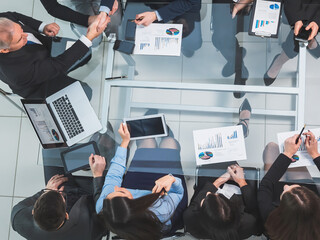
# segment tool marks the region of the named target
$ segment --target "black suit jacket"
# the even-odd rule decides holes
[[[50,57],[51,47],[51,38],[41,35],[38,31],[41,22],[30,17],[14,12],[7,12],[5,13],[0,13],[0,17],[5,17],[21,25],[24,32],[31,33],[44,45],[36,44],[26,45],[19,50],[7,53],[0,53],[0,80],[1,80],[9,85],[13,92],[25,98],[28,97],[36,97],[43,98],[56,92],[57,91],[74,82],[76,80],[67,76],[67,71],[77,60],[82,58],[89,50],[87,46],[79,40],[71,47],[62,54],[56,57]]]
[[[310,22],[315,21],[318,25],[320,28],[320,2],[317,0],[285,0],[284,3],[284,8],[286,16],[288,20],[289,24],[293,26],[297,21],[302,20],[306,20]]]
[[[84,14],[80,13],[60,4],[57,0],[40,0],[43,5],[49,14],[57,18],[74,23],[84,26],[88,26],[88,21],[89,15]]]
[[[108,233],[104,228],[100,219],[96,215],[94,207],[95,205],[92,196],[83,196],[74,204],[69,213],[69,218],[59,230],[52,232],[47,232],[40,229],[35,222],[32,215],[32,210],[35,203],[41,194],[43,192],[39,192],[31,197],[27,198],[20,202],[12,209],[11,218],[12,228],[22,236],[29,240],[95,240],[102,239],[100,238]]]
[[[244,239],[248,238],[254,234],[259,234],[258,217],[258,210],[256,197],[252,188],[248,185],[245,186],[241,188],[240,187],[242,195],[233,195],[230,199],[230,201],[238,205],[240,210],[241,214],[240,224],[237,230],[239,234],[240,239]],[[211,237],[208,234],[206,229],[202,227],[198,217],[200,213],[200,204],[202,200],[206,195],[208,191],[214,193],[218,190],[211,182],[207,182],[198,192],[197,188],[189,206],[185,212],[183,217],[185,226],[187,232],[198,238],[207,239]]]
[[[292,161],[285,154],[280,154],[267,173],[263,178],[260,184],[258,195],[258,203],[261,216],[264,224],[267,219],[269,215],[273,210],[279,206],[280,202],[280,196],[283,191],[283,186],[286,184],[295,184],[297,183],[279,182],[279,181],[288,168]],[[298,184],[304,186],[317,193],[317,187],[313,184]],[[320,157],[319,157],[313,160],[319,170],[320,170]]]

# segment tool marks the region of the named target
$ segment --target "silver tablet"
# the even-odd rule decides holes
[[[154,115],[149,115],[132,118],[127,118],[123,119],[124,123],[126,123],[128,127],[129,133],[130,131],[131,140],[136,140],[150,138],[160,137],[164,137],[168,135],[167,125],[166,124],[164,114],[156,114]]]

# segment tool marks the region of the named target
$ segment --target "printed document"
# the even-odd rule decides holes
[[[251,31],[257,35],[267,36],[276,35],[277,35],[278,31],[278,29],[281,11],[281,2],[271,1],[257,0],[256,3],[255,9],[254,16],[252,23]]]
[[[136,27],[135,43],[134,54],[149,55],[157,55],[176,56],[180,56],[181,51],[182,31],[182,24],[169,24],[153,23],[146,27],[141,25]]]
[[[213,164],[214,163],[226,162],[242,160],[246,160],[246,152],[244,139],[242,126],[238,125],[239,126],[233,126],[227,127],[197,130],[193,131],[194,142],[195,152],[196,161],[197,165]]]
[[[293,163],[290,164],[289,167],[290,168],[315,165],[312,158],[311,157],[308,153],[305,146],[305,136],[303,135],[301,136],[302,142],[300,146],[300,147],[295,155],[293,155]],[[291,131],[293,132],[288,132],[278,133],[277,138],[278,136],[278,141],[280,153],[284,153],[284,143],[287,138],[291,137],[296,134],[300,134],[300,131]],[[315,136],[318,143],[318,150],[320,146],[320,144],[319,146],[320,140],[320,128],[316,128],[318,129],[310,129],[310,130]]]

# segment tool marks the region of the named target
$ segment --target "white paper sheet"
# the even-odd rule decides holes
[[[136,30],[134,54],[149,55],[159,55],[176,56],[180,56],[181,49],[182,29],[182,24],[170,24],[152,23],[147,27],[141,26],[137,26]]]
[[[246,152],[242,126],[236,126],[198,130],[193,131],[194,142],[195,152],[196,161],[197,165],[201,165],[231,161],[246,160]]]
[[[257,34],[258,35],[273,35],[277,34],[278,26],[279,22],[279,18],[281,7],[281,3],[279,2],[271,1],[257,0],[256,5],[254,18],[253,20],[252,27],[251,31]]]
[[[307,152],[304,142],[305,138],[302,134],[302,143],[298,151],[295,155],[300,159],[297,160],[296,158],[296,162],[290,164],[289,168],[299,167],[304,166],[309,166],[314,165],[313,159],[310,156]],[[291,131],[293,132],[288,132],[278,133],[277,138],[278,136],[278,141],[280,153],[283,153],[284,149],[284,143],[287,138],[291,137],[295,134],[299,134],[301,132],[299,131]],[[315,136],[318,142],[318,147],[320,150],[320,128],[316,128],[318,129],[310,129],[310,130]]]

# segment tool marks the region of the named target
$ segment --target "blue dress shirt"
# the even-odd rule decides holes
[[[114,192],[114,187],[116,186],[121,187],[123,175],[124,175],[126,168],[125,164],[126,162],[127,148],[118,147],[115,155],[111,162],[111,164],[105,179],[104,185],[100,196],[96,204],[96,212],[98,213],[102,210],[103,206],[103,201],[110,193]],[[184,191],[181,180],[180,178],[175,178],[176,180],[172,185],[170,190],[167,195],[162,197],[152,205],[149,209],[150,211],[154,212],[161,222],[170,227],[171,223],[170,218],[183,197]],[[128,189],[132,195],[134,199],[153,193],[148,190]]]

